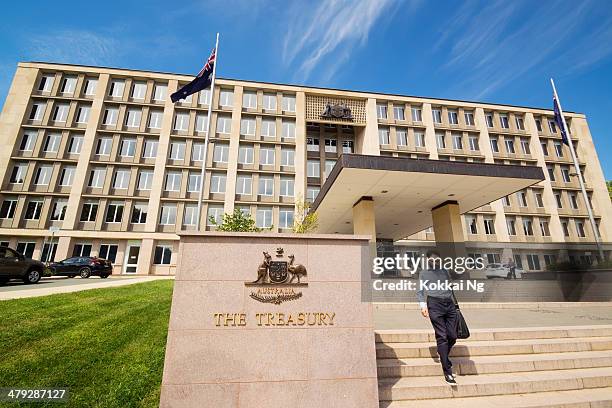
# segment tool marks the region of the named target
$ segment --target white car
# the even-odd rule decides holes
[[[488,279],[501,278],[508,279],[510,272],[510,268],[508,264],[492,263],[486,266],[485,271],[485,275]],[[516,279],[521,279],[523,275],[524,271],[519,267],[515,267],[515,273]]]

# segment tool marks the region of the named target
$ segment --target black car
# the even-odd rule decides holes
[[[46,266],[41,262],[27,258],[23,255],[12,249],[7,247],[0,247],[0,285],[5,283],[12,279],[20,279],[27,283],[33,284],[38,283],[43,275]]]
[[[95,257],[73,257],[57,262],[51,263],[48,268],[53,275],[61,275],[70,277],[74,277],[78,275],[82,278],[88,278],[93,275],[101,276],[99,278],[106,278],[112,274],[112,265],[110,261]]]

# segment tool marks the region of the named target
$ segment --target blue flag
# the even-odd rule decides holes
[[[559,127],[563,143],[567,145],[569,145],[569,141],[568,139],[566,130],[564,126],[560,108],[557,99],[553,95],[554,109],[554,118],[557,125]]]
[[[207,88],[211,85],[212,81],[213,68],[214,66],[216,55],[216,49],[213,50],[205,65],[195,78],[190,82],[171,95],[172,102],[175,103],[203,89]]]

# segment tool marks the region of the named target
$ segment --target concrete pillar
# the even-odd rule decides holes
[[[447,201],[431,209],[433,225],[437,248],[442,257],[462,257],[466,256],[466,251],[463,231],[459,207],[457,201]]]
[[[376,257],[376,228],[374,206],[374,202],[371,196],[362,196],[353,206],[353,229],[355,235],[365,235],[370,236],[369,244],[371,257]]]

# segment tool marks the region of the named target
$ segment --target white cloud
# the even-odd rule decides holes
[[[96,33],[84,30],[63,30],[40,34],[32,35],[27,38],[28,47],[25,52],[28,58],[35,60],[69,63],[87,65],[111,65],[115,64],[121,51],[120,42],[111,36]]]

